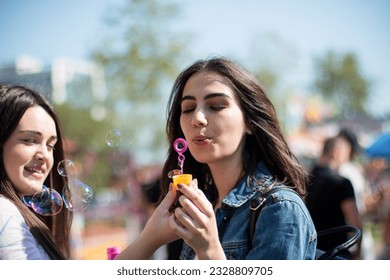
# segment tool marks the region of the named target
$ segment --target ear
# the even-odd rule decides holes
[[[252,123],[251,125],[250,121],[246,126],[245,133],[249,135],[252,135],[253,133]]]

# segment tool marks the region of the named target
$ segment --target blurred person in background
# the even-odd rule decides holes
[[[367,169],[372,177],[371,179],[373,190],[373,195],[368,200],[367,207],[367,211],[370,216],[370,218],[375,224],[377,229],[380,234],[377,241],[376,256],[377,259],[387,260],[390,259],[390,167],[389,162],[384,159],[375,158],[369,163]]]
[[[350,180],[338,174],[339,168],[349,157],[348,143],[343,139],[336,137],[330,137],[325,140],[323,147],[322,153],[313,167],[310,173],[306,202],[310,213],[313,219],[317,231],[324,230],[340,226],[349,225],[355,226],[362,231],[362,223],[355,198],[354,190]],[[323,251],[327,251],[348,240],[348,233],[340,233],[327,237],[319,238],[317,247]],[[360,259],[360,242],[354,252],[349,251],[343,252],[340,256],[349,259]]]
[[[379,254],[378,259],[386,260],[390,260],[390,167],[386,167],[380,174],[380,180],[379,184],[380,184],[381,193],[380,200],[378,206],[378,211],[381,227],[382,237],[381,235],[382,241],[382,248]]]
[[[346,151],[348,155],[340,165],[338,169],[339,174],[344,177],[350,180],[354,188],[356,203],[360,214],[364,214],[366,210],[365,200],[367,185],[367,180],[365,179],[363,167],[355,160],[357,156],[361,149],[356,136],[351,130],[343,128],[339,132],[336,137],[343,139],[347,144],[342,146]]]
[[[370,229],[364,227],[366,219],[366,205],[367,197],[370,196],[370,191],[363,166],[358,162],[357,157],[362,150],[355,133],[354,133],[349,129],[342,127],[336,137],[337,137],[343,140],[348,144],[342,146],[350,156],[346,157],[338,169],[340,175],[350,180],[354,190],[356,203],[363,223],[363,228],[361,246],[361,259],[375,259],[375,254],[373,249],[374,243]],[[350,249],[352,250],[356,250],[356,246]]]
[[[43,184],[49,189],[53,189],[60,193],[67,180],[66,177],[61,176],[53,166],[57,167],[58,163],[64,159],[63,142],[59,121],[51,105],[38,93],[25,87],[0,84],[0,259],[12,260],[19,259],[23,260],[38,259],[42,260],[51,259],[64,259],[69,258],[70,250],[70,232],[72,217],[72,213],[63,209],[56,215],[41,216],[23,202],[23,197],[32,195],[43,190]]]

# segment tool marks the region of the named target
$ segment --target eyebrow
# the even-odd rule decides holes
[[[205,100],[217,97],[231,98],[230,96],[224,93],[211,93],[207,95],[204,97],[204,101]],[[187,95],[187,96],[182,97],[181,102],[185,101],[186,100],[196,100],[196,98],[195,97],[191,95]]]

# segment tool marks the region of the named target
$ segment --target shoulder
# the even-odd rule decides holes
[[[293,215],[294,213],[299,215],[303,214],[305,216],[309,219],[310,215],[303,199],[298,193],[291,189],[286,187],[281,188],[277,188],[268,196],[264,206],[270,210],[276,213],[278,212],[282,215]]]
[[[288,227],[292,231],[303,231],[307,232],[310,240],[315,239],[315,227],[307,207],[304,201],[298,193],[286,187],[284,188],[276,188],[267,198],[263,208],[260,213],[260,219],[257,221],[261,220],[269,226],[280,229]]]
[[[7,227],[8,228],[16,226],[18,227],[25,223],[22,215],[16,206],[8,199],[2,196],[0,196],[0,233],[4,231]]]
[[[16,206],[7,198],[1,195],[0,196],[0,205],[1,209],[4,209],[17,210]]]
[[[4,223],[5,223],[12,217],[18,217],[22,218],[20,211],[17,208],[10,200],[0,195],[0,228],[2,227]]]
[[[14,204],[6,198],[0,196],[0,259],[12,260],[17,259],[25,260],[30,259],[47,259],[49,258],[46,253],[33,236],[22,215]]]
[[[269,196],[275,201],[273,202],[285,200],[299,203],[303,203],[303,199],[301,197],[297,192],[292,189],[285,186],[283,187],[276,187],[274,191],[270,192]]]

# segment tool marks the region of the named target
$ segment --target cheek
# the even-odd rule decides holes
[[[244,135],[246,130],[246,126],[243,118],[242,115],[238,114],[232,114],[227,117],[215,120],[215,128],[222,132],[226,133],[227,134],[233,138],[240,138]]]
[[[4,164],[5,173],[9,180],[13,181],[12,179],[14,176],[13,172],[17,171],[16,170],[16,168],[14,168],[12,162],[6,159],[6,157],[4,157],[3,166]]]
[[[19,164],[19,154],[14,152],[14,149],[10,148],[6,147],[4,147],[3,162],[7,175],[11,175],[9,173],[13,171],[16,172],[17,168],[17,167]]]
[[[49,159],[48,159],[47,163],[48,171],[52,170],[54,163],[54,157],[53,153]],[[57,165],[55,168],[57,169]]]
[[[13,184],[17,183],[20,179],[21,174],[23,171],[23,159],[21,158],[19,153],[15,153],[15,150],[8,150],[8,152],[5,152],[3,156],[3,162],[6,174],[8,178]]]
[[[187,131],[188,131],[191,126],[191,119],[186,115],[181,115],[180,120],[180,126],[185,136],[186,136]]]

